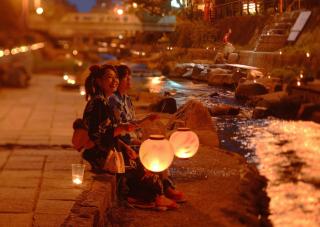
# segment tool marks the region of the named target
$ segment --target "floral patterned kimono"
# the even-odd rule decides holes
[[[109,151],[117,146],[117,138],[114,137],[114,129],[116,126],[116,121],[113,113],[111,109],[108,104],[108,100],[101,94],[96,94],[87,104],[83,116],[84,123],[88,129],[88,133],[89,137],[95,145],[95,147],[91,149],[84,152],[84,158],[90,162],[94,168],[98,169],[102,169]]]

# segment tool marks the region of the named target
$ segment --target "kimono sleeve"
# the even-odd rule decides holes
[[[97,145],[104,148],[108,148],[113,147],[115,142],[114,133],[114,126],[112,123],[111,118],[106,110],[106,107],[102,100],[97,99],[92,102],[91,106],[88,111],[87,115],[88,125],[88,131],[90,139]]]

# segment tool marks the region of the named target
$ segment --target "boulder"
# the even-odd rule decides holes
[[[299,109],[302,102],[302,101],[301,97],[297,96],[289,95],[287,93],[283,92],[274,92],[276,93],[271,93],[267,95],[261,96],[260,95],[260,100],[257,101],[255,109],[254,109],[252,117],[255,118],[263,118],[268,116],[272,116],[284,119],[295,119]]]
[[[247,81],[247,82],[239,84],[238,85],[235,92],[235,97],[238,99],[247,99],[251,97],[252,96],[254,96],[266,94],[268,93],[268,90],[263,84],[251,82],[252,81]]]
[[[220,105],[211,106],[213,107],[209,108],[209,113],[210,111],[211,116],[230,115],[238,115],[240,111],[240,109],[239,107],[235,107],[230,105],[222,104],[218,104]]]
[[[185,104],[172,116],[167,125],[167,130],[173,130],[180,127],[187,127],[193,130],[198,136],[201,144],[212,147],[216,147],[219,146],[219,141],[218,136],[216,132],[216,128],[214,126],[213,121],[207,108],[201,102],[194,100],[190,100]]]
[[[150,105],[151,112],[152,111],[157,112],[168,113],[172,114],[176,112],[177,110],[177,106],[176,101],[175,99],[171,97],[166,97],[168,98],[164,98],[159,101],[155,103]]]
[[[141,129],[141,136],[142,141],[143,141],[149,138],[150,135],[158,134],[162,135],[166,135],[166,127],[160,120],[157,120],[153,121],[145,121],[140,125]]]
[[[314,122],[320,123],[320,103],[307,103],[301,105],[299,110],[297,116],[298,119],[307,120],[316,121]]]
[[[181,122],[184,122],[185,126],[190,128],[193,129],[212,129],[213,127],[212,120],[209,112],[207,108],[200,102],[196,100],[189,100],[189,101],[179,108],[179,109],[172,117],[168,123],[167,127],[170,131],[171,130],[177,127],[176,126],[180,127],[181,126]]]
[[[211,69],[207,76],[208,78],[208,84],[214,86],[227,86],[234,85],[234,80],[232,76],[232,74],[230,74],[228,70],[223,69],[219,68],[215,68],[217,69]]]
[[[169,76],[174,77],[182,77],[182,75],[184,75],[188,70],[188,68],[183,66],[184,65],[177,65],[174,69],[172,74]]]
[[[211,97],[215,97],[219,96],[219,93],[215,92],[212,93],[208,96]]]
[[[192,71],[191,78],[195,80],[203,81],[207,81],[208,76],[207,73],[207,69],[205,69],[195,66]]]
[[[234,64],[238,63],[240,57],[238,53],[230,53],[228,56],[228,60],[226,61],[230,64]]]

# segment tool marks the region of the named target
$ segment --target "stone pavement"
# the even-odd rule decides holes
[[[91,202],[109,200],[95,206],[91,204],[87,205],[101,210],[110,204],[113,185],[113,180],[107,181],[96,179],[86,170],[84,183],[81,187],[73,185],[71,179],[71,164],[80,162],[80,154],[71,148],[72,123],[76,117],[81,117],[85,103],[84,98],[74,91],[64,91],[58,85],[62,82],[62,78],[50,75],[38,75],[33,77],[30,87],[26,89],[0,88],[0,227],[15,226],[59,226],[63,223],[67,225],[80,226],[75,223],[76,213],[87,212],[82,223],[86,227],[98,222],[96,215],[92,215],[86,210],[81,210],[79,206],[87,197],[83,199],[83,193],[90,194]],[[98,194],[93,191],[100,190]]]

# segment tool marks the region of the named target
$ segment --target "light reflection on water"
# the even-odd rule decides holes
[[[260,173],[268,179],[267,193],[271,199],[270,204],[270,219],[275,226],[320,226],[320,148],[320,125],[312,122],[292,121],[284,121],[271,118],[265,119],[250,119],[251,114],[251,110],[242,105],[235,100],[233,92],[222,88],[211,87],[206,84],[180,80],[174,81],[161,78],[155,83],[150,83],[146,86],[153,92],[161,92],[173,90],[177,93],[173,96],[177,101],[179,107],[189,99],[197,99],[209,107],[216,104],[221,103],[228,104],[241,107],[241,111],[238,117],[216,117],[218,134],[220,139],[220,146],[225,149],[243,154],[249,162],[257,164]],[[217,92],[219,95],[210,97],[210,94]]]
[[[294,121],[270,120],[269,124],[261,128],[256,127],[252,129],[252,136],[249,140],[248,147],[255,150],[259,163],[259,169],[260,173],[268,178],[268,183],[267,192],[271,199],[270,204],[270,208],[271,214],[270,219],[275,226],[320,226],[320,164],[320,125],[312,122]]]

